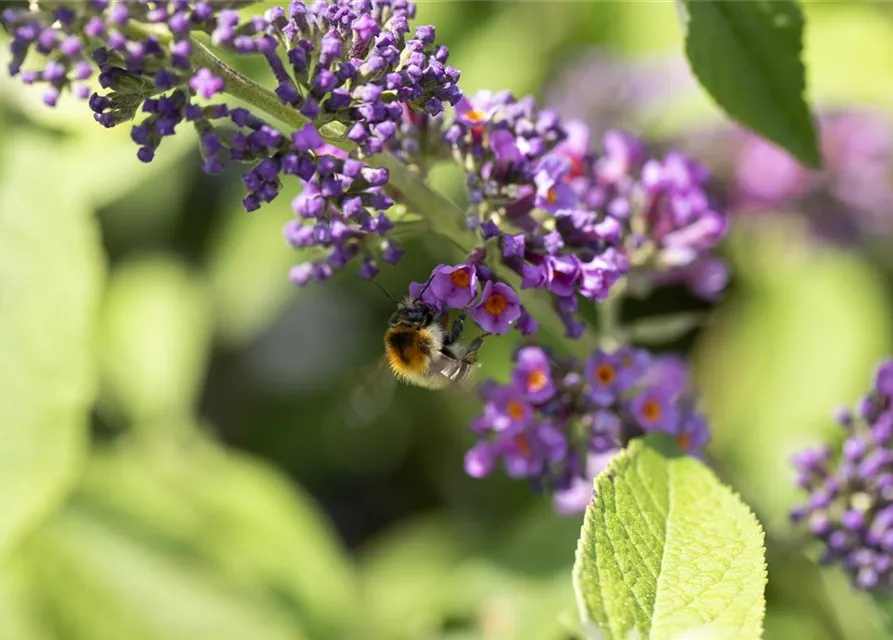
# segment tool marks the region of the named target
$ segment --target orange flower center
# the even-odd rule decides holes
[[[643,414],[647,421],[654,422],[660,419],[662,412],[661,404],[656,400],[650,399],[643,404]]]
[[[452,284],[458,287],[467,287],[470,283],[470,279],[468,271],[465,269],[461,269],[450,273],[450,279]]]
[[[465,113],[465,119],[473,124],[477,124],[484,121],[486,117],[486,114],[480,110],[476,109],[472,109]]]
[[[567,156],[570,161],[571,165],[570,171],[567,176],[567,179],[571,179],[582,176],[584,172],[584,166],[582,158],[578,156]]]
[[[498,316],[505,310],[508,305],[507,301],[504,296],[498,293],[493,293],[484,303],[485,310],[490,314],[494,316]]]
[[[684,433],[677,436],[676,439],[677,444],[683,449],[688,449],[691,442],[691,438],[689,434]]]
[[[555,189],[549,189],[548,193],[547,194],[547,203],[552,204],[557,200],[557,196],[554,190]]]
[[[514,437],[514,442],[522,456],[527,457],[531,456],[531,451],[529,443],[526,435],[522,434]]]
[[[537,369],[529,374],[527,380],[527,385],[529,390],[535,392],[542,390],[548,383],[548,378],[542,370]]]
[[[616,377],[616,373],[614,368],[611,364],[603,363],[597,367],[596,373],[596,377],[600,384],[605,385],[609,385],[613,383]]]
[[[525,414],[524,407],[520,402],[513,400],[508,402],[507,407],[507,412],[510,417],[514,420],[519,420],[523,418]]]

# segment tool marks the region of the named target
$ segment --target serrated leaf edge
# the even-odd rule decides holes
[[[599,628],[597,623],[589,617],[579,573],[576,568],[580,567],[585,545],[585,540],[582,534],[588,522],[590,510],[587,508],[581,528],[581,534],[578,539],[572,576],[575,598],[582,626],[587,632],[586,636],[588,640],[607,640],[611,635]],[[766,547],[765,543],[766,537],[765,530],[752,508],[742,497],[740,493],[720,479],[712,468],[704,464],[704,468],[716,481],[721,486],[745,508],[751,522],[756,525],[760,542],[760,548],[763,553],[760,575],[760,580],[764,594],[768,581],[768,566],[765,556]],[[593,481],[593,493],[589,506],[594,506],[594,500],[597,499],[599,481],[603,478],[610,482],[619,465],[634,462],[634,456],[638,455],[642,449],[649,447],[642,438],[637,438],[610,460],[607,466]],[[760,638],[763,632],[766,609],[765,597],[760,600],[759,623]],[[672,493],[668,498],[668,515],[672,508]],[[676,635],[680,640],[694,629]],[[663,573],[663,553],[662,553],[660,577]],[[632,640],[629,635],[623,640]]]

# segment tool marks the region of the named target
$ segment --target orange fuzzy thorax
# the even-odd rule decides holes
[[[385,334],[385,347],[386,357],[393,373],[405,381],[421,386],[432,387],[434,382],[428,375],[432,358],[438,354],[442,346],[442,331],[437,324],[426,328],[416,329],[405,327],[394,327]]]

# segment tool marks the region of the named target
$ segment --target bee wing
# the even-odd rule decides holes
[[[358,381],[350,390],[343,412],[345,423],[352,427],[364,427],[373,423],[392,403],[396,386],[396,380],[390,371],[385,359],[381,358],[376,363],[362,371]]]
[[[474,372],[480,365],[473,363],[465,362],[451,357],[442,356],[433,360],[429,375],[440,375],[446,378],[450,384],[465,386],[471,378]]]

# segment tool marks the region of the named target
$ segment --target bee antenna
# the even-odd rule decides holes
[[[432,273],[425,285],[416,298],[415,296],[415,301],[421,300],[433,280],[435,274]]]
[[[396,304],[400,304],[385,288],[379,281],[373,278],[371,281],[377,285],[387,297],[391,300]]]

